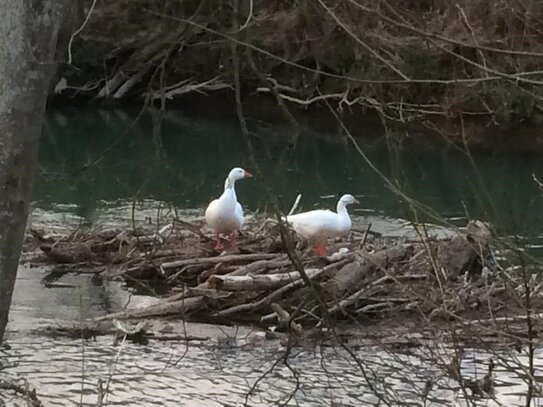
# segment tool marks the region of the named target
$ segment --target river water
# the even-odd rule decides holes
[[[309,120],[308,127],[296,138],[284,124],[250,120],[253,131],[249,146],[232,114],[215,115],[173,110],[163,113],[160,142],[153,142],[153,121],[148,115],[138,116],[136,111],[125,110],[59,109],[48,114],[40,154],[41,169],[35,192],[36,204],[43,209],[58,210],[60,204],[69,207],[71,212],[92,223],[96,209],[119,200],[154,199],[182,209],[200,209],[221,191],[226,173],[237,164],[257,174],[257,179],[240,182],[237,186],[239,200],[248,211],[265,210],[270,204],[270,193],[281,201],[287,212],[298,193],[302,194],[302,208],[318,206],[334,207],[337,196],[348,192],[361,198],[361,205],[350,208],[355,215],[372,215],[392,219],[413,219],[412,207],[399,199],[345,138],[328,123]],[[542,198],[532,174],[543,180],[543,159],[536,153],[505,151],[473,151],[470,157],[450,146],[434,147],[420,143],[397,149],[393,140],[388,142],[378,129],[368,125],[355,128],[353,132],[371,163],[408,196],[434,209],[443,221],[464,225],[468,217],[489,221],[503,233],[520,235],[538,248],[541,242],[543,226]],[[417,220],[433,220],[420,211]]]
[[[409,233],[408,219],[413,215],[345,139],[331,131],[318,131],[312,125],[296,138],[281,124],[255,121],[251,148],[239,133],[235,121],[227,117],[207,118],[181,111],[167,111],[162,124],[162,142],[154,142],[152,120],[146,117],[134,123],[137,113],[132,111],[59,109],[48,113],[40,155],[41,170],[38,178],[32,222],[61,227],[67,224],[118,224],[132,221],[132,201],[136,199],[136,223],[152,222],[158,207],[174,207],[188,220],[202,215],[202,208],[220,189],[226,172],[236,164],[259,173],[258,179],[239,182],[238,196],[249,212],[266,211],[270,191],[289,208],[297,193],[302,193],[302,207],[324,206],[333,207],[339,194],[349,192],[361,198],[361,205],[352,209],[356,225],[362,227],[371,221],[374,229],[388,235]],[[101,405],[228,406],[248,405],[353,406],[373,405],[378,399],[364,378],[359,364],[341,348],[293,349],[286,358],[286,346],[251,328],[213,327],[202,324],[171,322],[168,330],[202,338],[195,341],[151,342],[144,346],[128,342],[114,343],[111,337],[83,340],[44,336],[38,328],[77,323],[83,319],[154,301],[152,297],[135,294],[119,283],[107,282],[88,276],[66,275],[58,281],[66,285],[45,288],[46,269],[22,266],[19,272],[7,339],[9,349],[0,349],[0,377],[18,381],[28,380],[46,406],[97,405],[99,381],[110,388]],[[355,132],[370,160],[412,197],[436,210],[444,221],[463,226],[469,216],[489,220],[507,234],[519,234],[528,247],[538,256],[542,241],[541,197],[531,174],[543,179],[543,164],[538,155],[481,151],[472,153],[478,168],[471,166],[469,158],[451,148],[407,147],[398,154],[390,150],[375,131],[370,128]],[[398,405],[424,405],[420,395],[428,379],[436,381],[425,405],[466,405],[457,383],[446,378],[437,361],[449,362],[453,352],[440,342],[417,349],[391,353],[377,344],[354,351],[376,390]],[[479,398],[478,405],[523,405],[525,390],[516,365],[528,365],[525,353],[501,348],[497,353],[495,400]],[[462,372],[468,377],[483,377],[490,355],[482,350],[467,349],[462,360]],[[23,405],[20,400],[8,393],[0,394],[0,406]],[[536,379],[543,377],[543,352],[536,351]]]

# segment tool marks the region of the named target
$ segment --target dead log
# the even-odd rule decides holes
[[[96,257],[87,244],[71,244],[73,245],[65,246],[41,245],[40,248],[46,255],[56,262],[62,264],[88,262],[95,260]]]
[[[339,299],[350,293],[356,292],[364,283],[367,276],[374,270],[380,268],[386,268],[390,265],[402,261],[413,253],[413,245],[399,244],[372,254],[364,254],[354,261],[345,265],[327,282],[323,285],[326,295],[333,299]]]
[[[438,265],[442,267],[449,279],[455,280],[461,275],[467,272],[471,275],[478,275],[481,273],[482,269],[481,253],[476,248],[476,243],[471,243],[465,236],[456,236],[447,243],[449,244],[438,246],[437,255]]]
[[[295,281],[301,278],[300,272],[290,272],[288,273],[283,273],[260,275],[247,275],[243,276],[225,275],[213,275],[208,280],[209,286],[216,289],[230,291],[263,290],[268,290],[275,289],[284,285]],[[320,269],[306,269],[305,272],[310,279],[322,271]]]
[[[260,274],[264,272],[273,268],[278,268],[287,266],[291,264],[291,261],[287,259],[287,255],[281,255],[276,257],[271,260],[264,260],[256,261],[240,267],[231,273],[229,275],[236,276],[240,276],[250,274]]]
[[[163,302],[145,307],[137,308],[130,310],[114,313],[93,319],[96,321],[102,321],[116,319],[133,319],[153,317],[161,316],[176,315],[182,317],[186,314],[200,309],[204,304],[204,296],[199,296],[171,302]]]
[[[346,292],[355,291],[358,289],[363,282],[365,278],[373,267],[372,264],[363,260],[356,260],[356,261],[349,263],[344,266],[329,280],[323,284],[324,292],[327,297],[336,298],[341,298]]]
[[[250,261],[272,259],[276,258],[280,256],[280,254],[273,254],[264,253],[260,254],[246,254],[230,255],[210,257],[202,258],[186,259],[169,262],[162,263],[160,267],[163,271],[169,270],[189,265],[204,264],[214,264],[230,262],[245,262]]]
[[[247,265],[242,266],[231,272],[226,275],[233,276],[244,275],[248,273],[256,273],[258,269],[264,271],[270,268],[280,267],[284,265],[285,263],[290,264],[290,260],[284,260],[286,257],[286,255],[276,255],[274,259],[268,260],[256,261]],[[183,292],[172,295],[165,300],[171,302],[179,300],[186,297],[186,293]],[[205,289],[209,288],[209,284],[207,280],[193,288],[198,289]],[[264,261],[266,265],[263,264]]]

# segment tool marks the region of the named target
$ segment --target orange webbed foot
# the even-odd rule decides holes
[[[220,235],[217,231],[216,236],[216,241],[215,250],[219,251],[224,249],[224,245],[220,239]]]
[[[326,249],[324,245],[320,242],[318,241],[316,242],[315,242],[314,246],[316,253],[320,256],[326,256]]]

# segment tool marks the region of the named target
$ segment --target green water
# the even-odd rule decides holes
[[[221,192],[225,176],[232,167],[238,165],[258,174],[257,179],[241,181],[237,186],[239,199],[249,211],[265,209],[270,200],[267,192],[272,191],[288,209],[298,193],[302,193],[303,208],[318,206],[334,207],[337,195],[351,193],[362,198],[360,205],[353,209],[354,214],[410,219],[414,216],[409,209],[360,156],[351,143],[335,131],[319,131],[317,125],[307,128],[294,140],[288,126],[280,123],[250,122],[254,134],[251,138],[251,149],[241,132],[233,114],[216,115],[190,114],[181,110],[168,110],[162,119],[159,138],[153,130],[153,120],[148,113],[136,120],[138,112],[127,110],[104,110],[56,109],[48,113],[40,151],[41,170],[36,183],[35,193],[36,205],[48,210],[62,204],[70,204],[77,215],[90,218],[94,210],[105,202],[138,198],[150,198],[174,204],[180,208],[201,208]],[[431,207],[443,218],[459,225],[464,225],[468,216],[490,221],[506,233],[523,235],[533,247],[538,247],[543,238],[542,198],[530,174],[543,178],[543,162],[538,154],[483,151],[473,151],[476,169],[467,156],[450,147],[411,146],[400,149],[390,149],[379,129],[358,127],[353,132],[364,151],[377,168],[399,185],[406,194]],[[430,220],[421,214],[421,220]]]

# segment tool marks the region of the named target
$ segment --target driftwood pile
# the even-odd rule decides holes
[[[176,221],[173,227],[165,228],[158,233],[146,233],[129,230],[79,230],[67,235],[49,235],[43,231],[33,230],[32,234],[42,253],[33,261],[54,263],[56,273],[69,271],[99,273],[112,278],[123,278],[167,287],[167,294],[159,304],[114,314],[104,318],[137,318],[172,316],[210,321],[232,320],[263,325],[287,325],[296,330],[319,325],[326,319],[404,318],[408,314],[426,319],[485,318],[496,315],[520,298],[512,295],[523,285],[499,266],[489,245],[490,235],[482,222],[470,222],[466,232],[451,239],[438,240],[427,236],[421,228],[420,239],[386,239],[365,231],[353,231],[349,239],[329,243],[327,257],[318,257],[301,241],[295,250],[287,252],[276,224],[253,221],[238,239],[239,253],[216,253],[212,240],[199,224]]]

